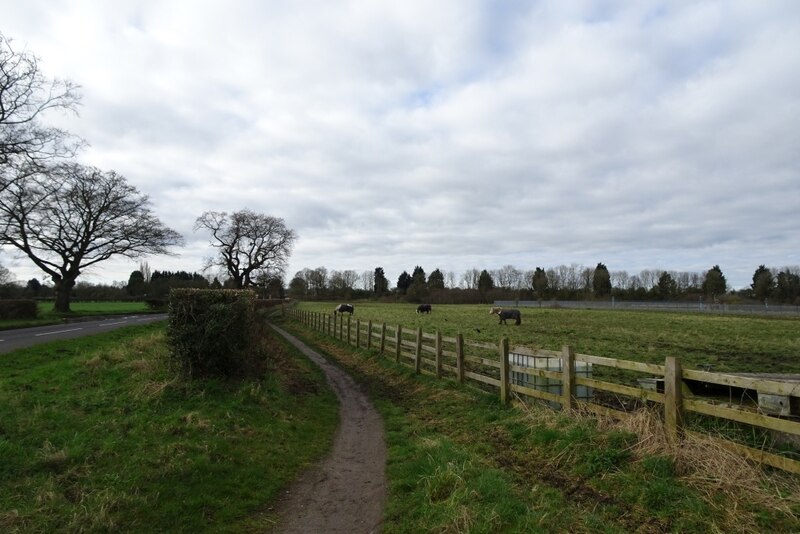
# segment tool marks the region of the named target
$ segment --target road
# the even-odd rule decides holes
[[[146,315],[134,315],[114,317],[97,320],[90,320],[37,327],[0,331],[0,354],[50,341],[71,339],[101,333],[122,327],[153,322],[166,319],[168,314],[148,314]]]

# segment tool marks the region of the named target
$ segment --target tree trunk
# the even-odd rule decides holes
[[[63,279],[59,277],[53,277],[55,297],[54,311],[62,313],[67,313],[71,312],[70,306],[71,292],[75,284],[75,280]]]

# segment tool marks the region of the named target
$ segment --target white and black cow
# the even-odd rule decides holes
[[[334,315],[337,315],[337,313],[349,313],[351,316],[354,312],[354,306],[351,304],[339,304],[334,310]]]

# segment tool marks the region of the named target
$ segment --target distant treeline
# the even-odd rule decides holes
[[[410,273],[403,271],[393,288],[386,278],[382,267],[360,273],[352,270],[337,271],[319,267],[297,271],[286,289],[280,276],[260,280],[252,287],[260,298],[292,298],[304,300],[351,300],[372,299],[392,301],[427,302],[440,304],[489,303],[498,300],[608,300],[612,299],[634,301],[683,301],[715,303],[751,302],[800,305],[800,266],[768,269],[763,264],[755,270],[750,287],[734,291],[730,290],[722,270],[716,265],[704,273],[654,270],[644,270],[635,275],[623,271],[609,271],[603,263],[593,268],[575,265],[563,265],[553,268],[524,271],[508,265],[496,270],[469,269],[460,275],[435,269],[429,275],[418,265]],[[151,271],[144,262],[138,270],[132,272],[127,282],[109,285],[78,282],[72,292],[76,300],[166,300],[171,288],[235,288],[234,282],[187,271]],[[34,278],[26,282],[0,282],[0,299],[26,298],[52,299],[53,287]]]
[[[638,301],[702,301],[710,303],[731,303],[749,300],[788,304],[800,304],[800,266],[769,270],[763,264],[755,270],[751,287],[730,292],[725,276],[717,264],[704,273],[648,270],[632,275],[624,271],[609,271],[602,262],[593,268],[575,265],[562,265],[554,268],[525,271],[508,265],[494,271],[471,269],[459,275],[437,269],[427,275],[422,267],[416,265],[411,274],[404,270],[391,290],[381,267],[360,274],[353,270],[329,271],[324,267],[299,270],[289,283],[288,296],[298,299],[335,300],[379,299],[437,303],[486,303],[498,300],[582,300],[612,299]]]
[[[177,288],[219,289],[235,287],[230,280],[220,281],[215,277],[210,279],[200,273],[181,271],[150,271],[146,267],[132,272],[127,283],[110,284],[94,284],[87,282],[77,282],[72,292],[73,300],[109,300],[167,300],[170,289]],[[0,298],[5,299],[28,298],[47,300],[54,298],[54,291],[51,285],[40,282],[36,277],[24,283],[10,282],[0,285]],[[284,298],[283,283],[278,279],[268,280],[265,285],[254,287],[260,298]]]

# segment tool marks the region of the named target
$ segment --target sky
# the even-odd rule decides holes
[[[78,155],[79,162],[120,173],[151,200],[154,213],[187,241],[175,256],[144,257],[152,270],[199,271],[213,251],[208,235],[192,228],[202,212],[250,210],[282,218],[298,235],[285,281],[303,268],[366,271],[382,266],[392,286],[400,273],[421,265],[426,272],[515,267],[521,271],[575,264],[637,274],[641,269],[704,272],[718,264],[732,288],[748,287],[759,264],[774,268],[800,265],[800,1],[555,1],[403,0],[192,1],[188,0],[0,0],[0,32],[39,57],[45,75],[79,83],[83,97],[78,117],[53,113],[44,120],[83,137],[90,145]],[[98,283],[126,281],[140,261],[122,258],[101,263],[78,279]],[[0,260],[19,280],[43,276],[29,261],[3,250]]]

